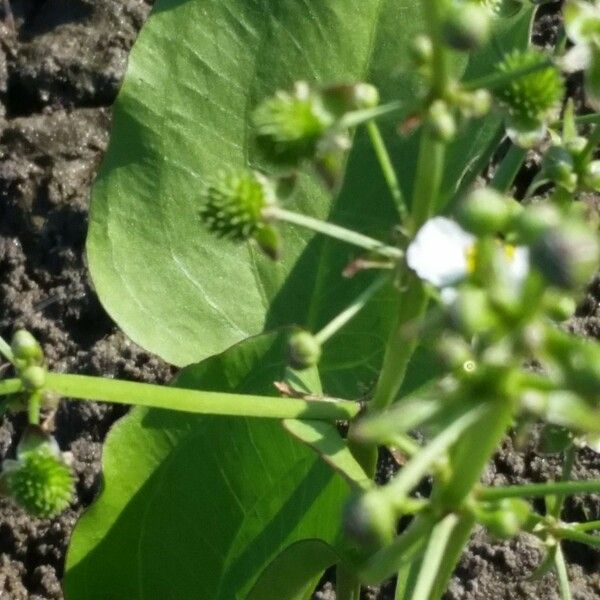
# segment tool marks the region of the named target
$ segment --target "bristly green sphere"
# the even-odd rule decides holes
[[[545,55],[536,50],[531,49],[524,51],[516,50],[507,55],[497,68],[502,73],[515,73],[515,77],[510,81],[494,91],[496,98],[508,111],[511,126],[522,132],[543,128],[546,122],[557,116],[565,91],[563,79],[557,69],[551,65],[518,77],[518,72],[546,61]]]
[[[296,83],[291,91],[280,91],[260,104],[252,115],[259,144],[269,159],[283,164],[295,165],[305,159],[313,158],[320,138],[334,122],[335,118],[325,106],[321,95],[318,90],[314,90],[304,81]]]
[[[202,189],[200,215],[207,228],[220,237],[240,241],[252,238],[264,224],[263,209],[275,203],[275,193],[274,188],[268,179],[259,173],[248,169],[222,171]]]
[[[8,474],[8,486],[11,495],[16,502],[31,514],[43,518],[50,518],[65,510],[73,499],[74,489],[73,475],[69,467],[57,456],[48,449],[43,447],[37,450],[27,453],[16,468]]]

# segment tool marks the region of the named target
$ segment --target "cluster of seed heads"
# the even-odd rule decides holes
[[[30,513],[38,517],[47,518],[53,517],[66,509],[72,499],[74,491],[74,484],[71,469],[63,462],[61,458],[45,447],[42,447],[34,451],[28,452],[24,458],[18,461],[18,466],[8,474],[8,485],[11,495],[17,503]]]
[[[526,122],[540,122],[546,120],[559,110],[564,93],[564,83],[558,71],[552,66],[526,74],[514,77],[511,81],[495,91],[496,98],[508,109],[510,116],[517,121]],[[502,72],[507,73],[516,73],[545,61],[544,55],[538,51],[530,49],[526,51],[520,51],[516,50],[507,55],[497,68]]]
[[[204,187],[201,196],[200,216],[209,230],[219,236],[237,241],[246,240],[254,236],[261,227],[264,221],[263,214],[264,209],[275,202],[275,192],[271,183],[261,174],[251,170],[241,170],[222,171]]]

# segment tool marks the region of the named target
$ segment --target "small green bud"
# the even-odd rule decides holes
[[[436,100],[430,105],[427,116],[427,123],[430,126],[435,137],[444,142],[449,142],[453,140],[456,134],[456,122],[447,105],[443,100]]]
[[[589,281],[597,269],[600,252],[600,244],[596,235],[583,225],[568,223],[560,227],[549,230],[540,236],[539,240],[531,247],[531,262],[539,270],[549,283],[563,289],[574,290],[579,289]]]
[[[380,492],[376,490],[371,492],[367,492],[352,498],[346,506],[344,513],[344,530],[350,538],[364,548],[381,548],[390,542],[395,534],[396,515],[390,501]]]
[[[542,172],[547,178],[569,191],[572,192],[576,189],[577,183],[577,176],[574,172],[574,161],[570,152],[564,148],[559,146],[552,146],[546,153],[543,159],[542,166]]]
[[[543,299],[543,305],[546,312],[551,318],[557,321],[563,321],[573,316],[576,309],[576,303],[574,299],[550,288],[545,293]]]
[[[74,482],[72,473],[70,469],[51,447],[41,445],[36,449],[26,453],[19,461],[10,461],[10,465],[3,476],[10,494],[17,503],[34,516],[45,518],[53,517],[67,508],[73,498],[74,492]]]
[[[563,217],[558,209],[554,206],[548,203],[539,203],[528,206],[524,210],[517,214],[512,224],[516,234],[521,242],[529,244],[534,242],[542,235],[548,231],[559,226],[563,219]]]
[[[583,177],[583,182],[586,187],[596,192],[600,191],[600,160],[594,160],[589,163],[586,168]]]
[[[491,534],[499,538],[504,539],[515,536],[526,522],[531,512],[531,507],[526,501],[520,498],[507,498],[496,502],[481,506],[476,512],[476,517],[479,522],[486,527]]]
[[[501,232],[505,229],[516,210],[516,203],[498,192],[490,188],[481,188],[475,190],[468,195],[459,208],[457,218],[459,224],[476,235],[487,235]]]
[[[412,59],[417,67],[425,67],[430,65],[433,55],[433,45],[430,37],[425,35],[417,35],[412,41],[410,45],[410,51]]]
[[[19,374],[24,387],[27,391],[31,392],[39,390],[44,387],[46,380],[46,370],[44,367],[37,365],[29,365]]]
[[[379,93],[376,87],[370,84],[360,82],[351,84],[340,84],[324,87],[321,92],[324,104],[327,110],[337,118],[341,118],[345,113],[353,111],[376,107],[379,103]]]
[[[210,231],[221,237],[239,241],[250,239],[264,226],[263,210],[276,203],[275,193],[273,184],[268,179],[258,172],[247,169],[236,170],[219,172],[213,180],[206,184],[201,194],[202,204],[199,211],[201,218]]]
[[[453,3],[445,17],[442,24],[442,31],[445,41],[453,48],[457,50],[466,51],[475,49],[483,45],[487,40],[489,36],[491,27],[490,20],[491,15],[487,8],[470,0]]]
[[[460,290],[457,298],[450,307],[450,320],[453,327],[457,329],[464,335],[468,337],[487,331],[496,325],[497,319],[490,305],[487,293],[482,289],[470,286],[465,286]]]
[[[319,91],[311,88],[307,82],[301,81],[296,83],[291,91],[280,91],[260,104],[253,114],[253,121],[256,128],[258,141],[268,158],[276,162],[295,167],[303,160],[313,158],[318,141],[335,121],[335,117],[326,107]]]
[[[43,353],[40,345],[30,332],[22,329],[16,331],[13,336],[11,342],[11,349],[15,359],[28,363],[31,362],[40,362],[43,358]]]
[[[463,92],[458,95],[457,103],[463,115],[468,118],[478,118],[487,114],[491,107],[491,95],[486,89],[480,89],[472,92]]]
[[[288,343],[288,355],[291,366],[296,369],[305,369],[314,366],[319,362],[321,355],[321,345],[313,335],[306,331],[300,330],[291,334]]]
[[[438,342],[436,348],[438,354],[443,362],[448,368],[465,370],[465,364],[468,373],[470,363],[474,363],[473,358],[473,354],[469,346],[462,337],[453,335],[444,335]]]

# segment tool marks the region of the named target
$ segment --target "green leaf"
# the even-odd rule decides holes
[[[343,505],[350,491],[348,484],[312,451],[286,433],[279,422],[267,420],[192,416],[173,412],[137,408],[119,422],[111,431],[104,452],[105,485],[101,497],[79,521],[69,548],[65,586],[66,597],[72,600],[99,598],[161,598],[228,600],[246,598],[254,587],[255,599],[266,598],[259,592],[269,580],[281,587],[284,579],[290,578],[290,600],[303,590],[294,574],[296,558],[304,561],[302,573],[312,579],[333,561]],[[218,389],[251,393],[273,393],[273,381],[283,378],[285,369],[280,360],[286,337],[286,332],[252,338],[221,355],[183,370],[174,383],[180,387]],[[275,559],[280,570],[269,567]],[[296,544],[311,539],[313,545]]]
[[[364,272],[349,280],[340,276],[342,270],[357,254],[356,249],[284,226],[285,254],[283,261],[274,265],[250,244],[239,245],[210,236],[198,218],[198,189],[210,174],[223,167],[257,166],[250,121],[251,110],[263,98],[301,78],[314,82],[368,80],[381,89],[382,102],[399,99],[412,106],[420,84],[410,70],[408,44],[424,25],[418,0],[336,0],[335,4],[306,0],[291,0],[285,3],[262,0],[158,0],[131,54],[128,72],[115,108],[112,140],[93,192],[87,250],[94,283],[104,306],[131,339],[175,365],[186,365],[212,355],[251,335],[292,322],[317,331],[363,290],[373,276]],[[309,175],[302,175],[298,192],[286,207],[346,225],[373,236],[388,240],[398,216],[365,133],[359,130],[349,161],[346,179],[336,200]],[[325,345],[320,371],[329,394],[355,395],[372,386],[392,320],[399,308],[398,295],[391,287],[381,292],[341,333]],[[471,180],[499,130],[496,116],[470,128],[452,148],[445,176],[449,193]],[[410,193],[415,166],[417,136],[399,138],[395,123],[388,121],[383,128],[405,193]]]

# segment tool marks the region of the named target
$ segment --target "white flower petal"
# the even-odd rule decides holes
[[[472,248],[475,242],[475,237],[465,231],[452,220],[442,217],[435,217],[426,222],[416,235],[414,239],[408,247],[406,257],[408,266],[415,271],[420,278],[438,287],[442,288],[453,285],[468,275],[468,253]]]
[[[591,63],[592,55],[590,46],[586,44],[577,44],[568,50],[560,60],[559,65],[562,71],[566,73],[572,73],[587,69]]]
[[[583,2],[578,0],[571,0],[563,7],[564,22],[566,33],[570,40],[576,44],[584,44],[589,43],[596,32],[597,27],[600,22],[600,8],[598,3]]]

